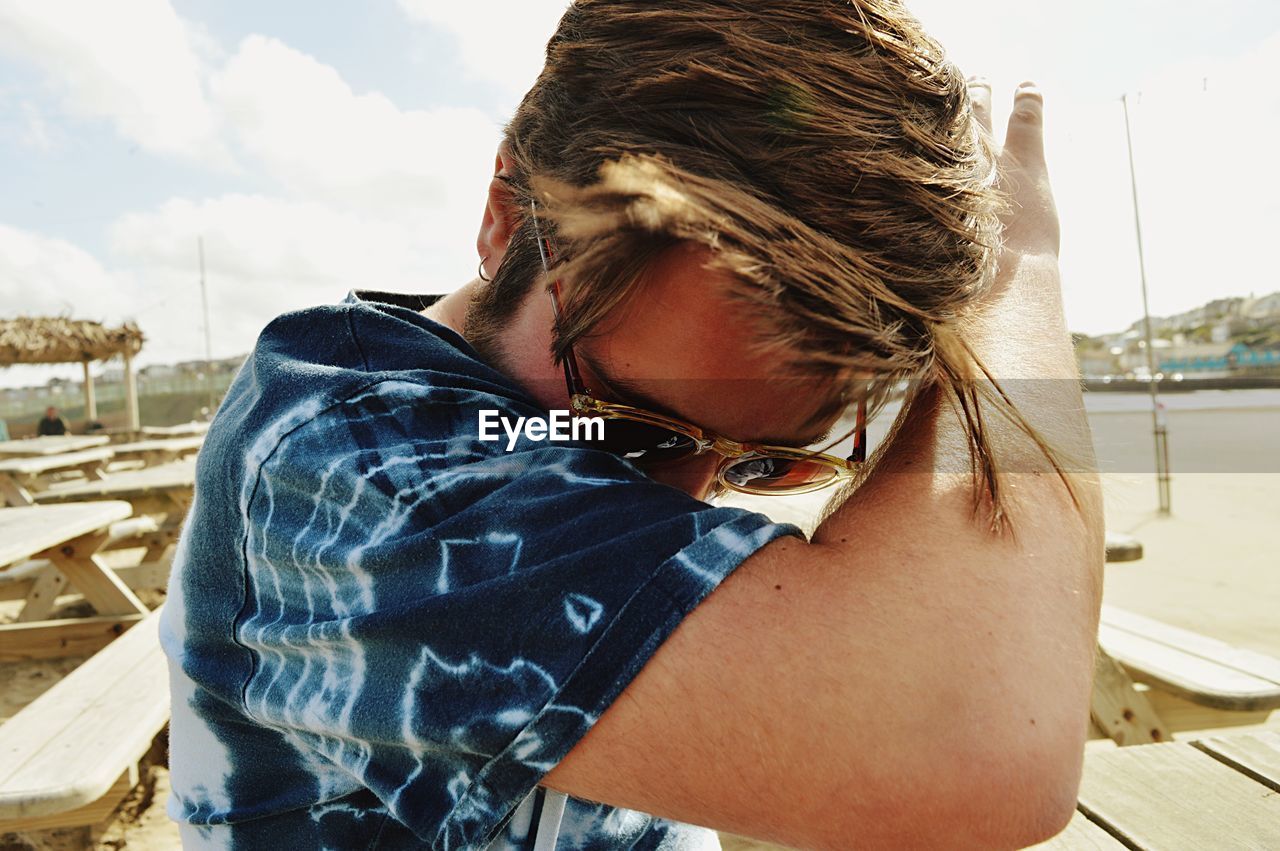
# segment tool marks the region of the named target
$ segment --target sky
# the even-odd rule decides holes
[[[198,241],[203,240],[212,356],[244,354],[265,324],[281,312],[339,300],[352,288],[444,293],[475,277],[475,236],[500,130],[540,69],[543,48],[566,4],[563,0],[370,0],[338,3],[297,0],[0,0],[0,315],[66,315],[108,322],[137,321],[148,338],[139,363],[167,363],[205,357]],[[1070,330],[1092,334],[1121,330],[1141,315],[1141,294],[1121,95],[1128,94],[1152,313],[1166,316],[1220,297],[1280,291],[1272,247],[1280,237],[1280,184],[1274,156],[1280,132],[1280,5],[1271,0],[1222,0],[1209,6],[1164,0],[907,0],[962,70],[993,81],[999,127],[1017,82],[1032,78],[1046,91],[1047,152],[1062,223],[1064,297]],[[0,387],[79,376],[78,367],[0,368]]]

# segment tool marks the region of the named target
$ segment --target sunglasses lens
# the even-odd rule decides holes
[[[758,456],[739,461],[730,465],[722,471],[721,477],[726,484],[733,488],[744,492],[762,494],[806,491],[823,487],[836,479],[838,473],[830,465],[821,462],[779,457]]]
[[[657,463],[677,460],[694,454],[698,447],[692,438],[663,427],[624,419],[607,419],[604,425],[604,442],[595,444],[600,448],[623,457],[637,464]]]

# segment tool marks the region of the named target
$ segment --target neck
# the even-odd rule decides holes
[[[460,335],[464,335],[465,320],[469,303],[482,285],[480,279],[476,278],[437,301],[421,312],[424,316],[453,330]]]

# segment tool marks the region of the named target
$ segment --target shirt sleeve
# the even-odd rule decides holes
[[[580,740],[684,617],[748,556],[773,539],[800,531],[738,508],[715,508],[649,479],[621,460],[596,450],[521,440],[513,450],[477,439],[477,410],[494,405],[487,394],[388,381],[368,389],[285,435],[261,466],[246,507],[246,602],[235,635],[255,661],[243,693],[244,711],[371,790],[417,835],[440,849],[482,846],[533,787]]]

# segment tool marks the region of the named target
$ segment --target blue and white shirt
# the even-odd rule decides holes
[[[718,847],[710,832],[630,811],[546,793],[537,784],[578,742],[686,615],[748,556],[773,539],[800,531],[740,509],[713,507],[650,479],[622,459],[580,445],[478,440],[478,412],[488,408],[510,418],[547,415],[516,384],[481,361],[464,339],[418,312],[427,303],[415,297],[363,294],[334,305],[283,315],[266,328],[218,412],[198,460],[195,499],[181,539],[161,627],[172,683],[170,815],[178,821],[186,848],[283,849],[534,849],[678,849]]]

